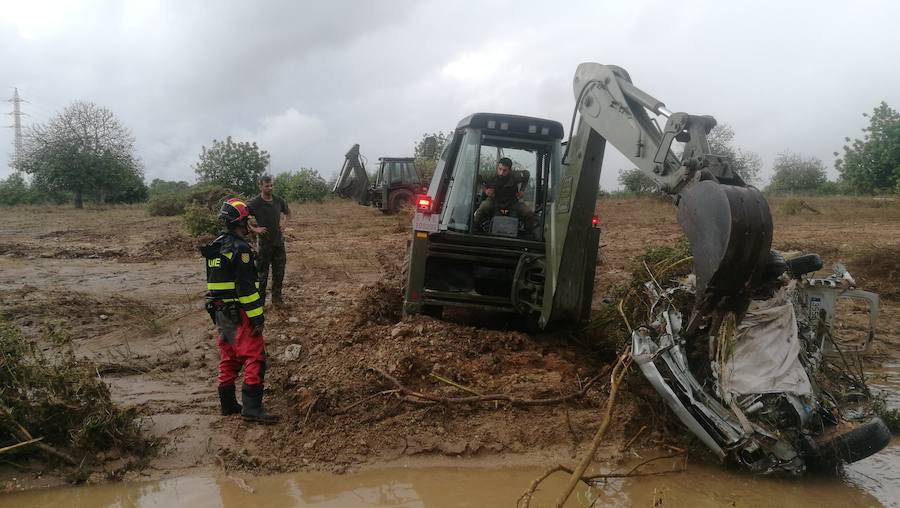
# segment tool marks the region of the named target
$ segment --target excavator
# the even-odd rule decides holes
[[[777,424],[753,421],[739,401],[728,400],[692,374],[683,345],[711,341],[729,315],[740,318],[748,308],[751,292],[770,271],[773,224],[767,201],[760,191],[744,182],[724,157],[711,152],[707,137],[717,121],[711,116],[672,112],[664,103],[634,85],[624,68],[585,62],[577,67],[573,83],[575,102],[569,141],[565,142],[563,125],[550,119],[480,112],[460,120],[441,154],[427,193],[415,197],[416,210],[403,276],[403,313],[440,317],[445,308],[465,308],[518,314],[530,328],[575,327],[589,320],[600,235],[595,209],[605,148],[610,143],[671,197],[693,257],[693,306],[684,318],[671,314],[665,342],[659,334],[641,327],[632,338],[635,357],[644,373],[675,413],[718,457],[759,472],[803,473],[808,463],[825,462],[823,450],[862,447],[838,456],[847,463],[884,448],[886,427],[876,418],[859,428],[857,437],[820,447],[811,439],[825,430],[811,430],[810,415],[828,413],[816,399],[772,399],[763,410],[755,400],[751,408],[756,415],[787,411]],[[511,207],[493,205],[493,219],[486,222],[474,218],[490,207],[486,183],[509,170],[519,172],[516,209],[523,213],[510,214]],[[801,421],[785,433],[785,420]]]
[[[352,199],[365,206],[372,206],[386,213],[395,213],[411,205],[415,195],[426,190],[415,164],[415,158],[384,157],[380,158],[374,184],[370,185],[368,175],[365,168],[364,158],[360,153],[360,144],[354,144],[345,156],[345,160],[332,189],[333,193],[344,198]]]

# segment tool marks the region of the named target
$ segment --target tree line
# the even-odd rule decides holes
[[[228,137],[224,141],[213,140],[209,147],[203,146],[193,169],[198,183],[155,179],[147,186],[144,177],[144,167],[134,148],[135,139],[130,130],[108,109],[90,102],[80,101],[72,104],[43,124],[35,124],[27,128],[23,136],[23,148],[13,165],[14,173],[0,182],[0,205],[9,205],[72,202],[76,208],[82,208],[85,202],[99,203],[133,203],[149,201],[150,212],[168,216],[183,213],[192,197],[218,187],[248,198],[256,193],[258,177],[270,169],[270,155],[254,142],[240,142]],[[280,195],[291,202],[322,201],[329,193],[328,185],[315,169],[301,168],[296,171],[281,172],[273,177]]]
[[[269,170],[271,156],[254,142],[235,141],[230,136],[224,140],[213,140],[209,147],[204,146],[193,169],[198,183],[172,182],[155,179],[148,186],[144,179],[144,167],[134,148],[135,140],[130,130],[108,109],[90,102],[79,101],[72,104],[44,124],[36,124],[26,129],[22,151],[14,166],[15,172],[0,182],[0,205],[72,202],[78,209],[85,203],[132,203],[149,201],[151,213],[182,214],[192,196],[219,187],[248,197],[256,193],[258,176]],[[900,114],[882,101],[872,112],[862,114],[870,120],[859,139],[846,138],[842,153],[834,152],[838,181],[828,181],[825,165],[820,159],[786,151],[778,155],[773,166],[773,176],[764,191],[777,194],[801,193],[822,194],[871,194],[900,192]],[[736,172],[749,183],[759,186],[762,163],[759,155],[733,145],[734,131],[728,124],[720,124],[709,135],[711,152],[728,158]],[[277,192],[289,201],[321,201],[329,194],[329,185],[315,169],[301,168],[295,171],[281,172],[274,177]],[[430,178],[450,134],[425,133],[413,146],[418,169],[427,182]],[[637,169],[620,171],[619,182],[625,192],[641,194],[658,192],[655,182]],[[426,139],[436,141],[436,150],[426,150]]]

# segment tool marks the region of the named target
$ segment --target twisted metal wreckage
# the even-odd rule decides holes
[[[806,255],[784,262],[766,299],[752,300],[739,325],[726,316],[703,347],[692,349],[682,334],[684,319],[675,302],[677,293],[693,293],[693,279],[665,289],[652,280],[645,287],[651,298],[652,325],[638,327],[632,334],[633,357],[646,377],[676,415],[717,457],[759,473],[803,474],[807,467],[828,467],[865,458],[885,447],[890,439],[890,432],[880,418],[857,414],[826,387],[822,372],[829,354],[866,351],[874,338],[879,299],[877,294],[853,288],[853,279],[842,265],[836,265],[833,275],[825,278],[808,277],[809,273],[822,267],[821,259],[816,255]],[[835,333],[836,303],[844,298],[864,302],[868,316],[864,338],[854,344],[839,340]]]

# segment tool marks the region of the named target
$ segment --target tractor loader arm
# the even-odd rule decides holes
[[[368,204],[368,194],[369,182],[367,173],[360,152],[360,148],[359,144],[354,144],[345,156],[345,160],[335,182],[332,192],[344,198],[353,199],[359,203],[364,205]]]
[[[573,312],[571,303],[579,300],[583,306],[586,288],[592,288],[592,281],[578,280],[577,274],[591,262],[590,246],[583,245],[584,231],[594,211],[605,144],[609,142],[643,172],[655,181],[663,192],[674,196],[678,220],[690,243],[697,283],[695,306],[684,336],[694,336],[715,308],[742,313],[746,306],[751,279],[769,251],[772,237],[772,222],[767,202],[758,190],[747,185],[730,167],[727,158],[710,153],[707,136],[716,123],[713,117],[669,111],[664,103],[633,85],[627,72],[622,68],[594,63],[582,63],[577,69],[574,79],[574,92],[580,120],[577,129],[572,132],[562,164],[564,168],[550,226],[547,283],[543,300],[555,303],[544,308],[541,319],[544,324],[559,317],[570,317]],[[671,149],[675,140],[684,143],[680,157]],[[666,117],[665,126],[661,130],[655,120],[656,116]]]

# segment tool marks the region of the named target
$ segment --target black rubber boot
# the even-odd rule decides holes
[[[263,385],[249,385],[245,384],[242,388],[242,393],[243,409],[241,412],[242,418],[246,421],[267,424],[278,423],[280,416],[269,414],[262,408],[263,389]]]
[[[230,385],[228,386],[220,386],[218,389],[222,416],[227,416],[241,413],[242,407],[236,400],[235,385]]]

